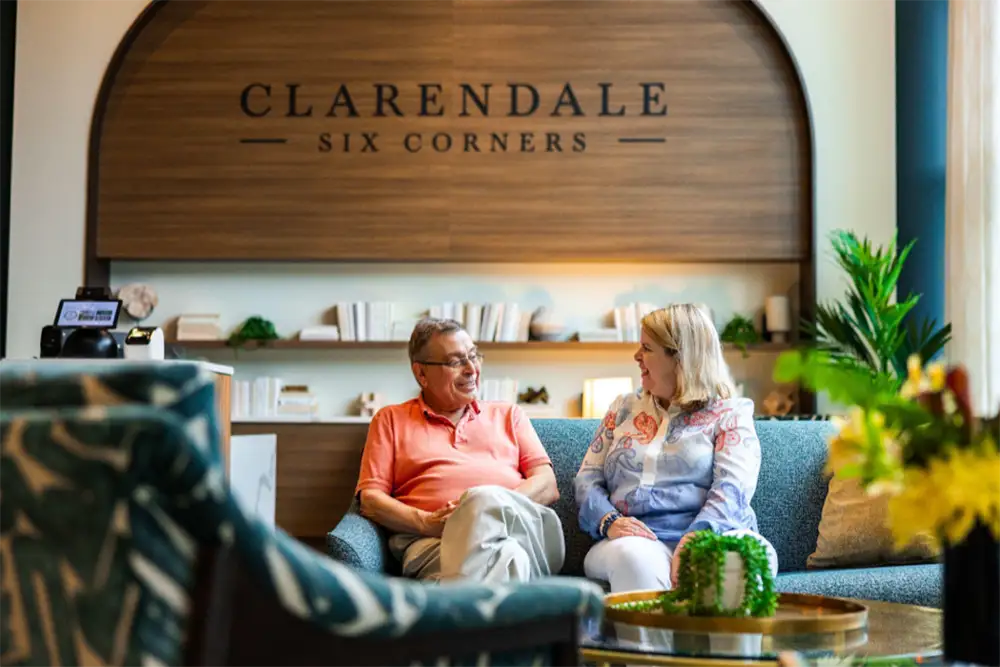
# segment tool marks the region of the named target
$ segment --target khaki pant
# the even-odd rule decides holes
[[[404,576],[428,580],[466,579],[493,582],[520,581],[557,574],[564,563],[565,549],[561,523],[555,512],[549,508],[535,503],[522,494],[497,486],[479,486],[471,489],[463,496],[459,505],[447,520],[441,538],[402,534],[393,535],[389,541],[390,551],[401,561]]]

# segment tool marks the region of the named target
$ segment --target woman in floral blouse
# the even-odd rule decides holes
[[[590,445],[574,483],[581,528],[599,540],[588,552],[584,565],[587,577],[609,581],[612,592],[651,589],[667,589],[676,584],[677,563],[688,535],[703,528],[725,535],[753,534],[767,549],[772,571],[777,573],[777,558],[772,546],[757,533],[757,519],[750,504],[757,482],[762,451],[754,428],[753,401],[737,397],[715,326],[702,310],[688,303],[657,310],[643,318],[640,346],[634,357],[641,371],[641,390],[615,399]]]

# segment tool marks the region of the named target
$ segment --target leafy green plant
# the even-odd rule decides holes
[[[274,325],[271,321],[259,316],[252,316],[243,322],[230,336],[227,343],[230,347],[239,348],[244,346],[246,342],[250,341],[263,342],[274,340],[279,338]]]
[[[766,617],[775,615],[777,605],[777,596],[765,549],[758,540],[750,536],[722,536],[708,530],[694,532],[681,551],[677,587],[653,599],[617,604],[616,608],[632,611],[650,611],[659,607],[667,614],[682,614],[696,616]],[[723,608],[722,604],[724,564],[727,551],[741,555],[744,568],[744,592],[740,606],[734,609]],[[713,592],[709,602],[705,603],[705,593]]]
[[[748,357],[747,349],[747,345],[755,343],[759,341],[759,335],[752,320],[736,313],[726,325],[720,335],[720,340],[725,343],[729,343],[733,345],[743,353],[744,358]]]
[[[828,353],[833,363],[855,365],[867,370],[870,375],[886,375],[895,379],[897,388],[907,375],[907,359],[913,355],[925,360],[934,358],[951,338],[951,324],[939,328],[935,321],[925,319],[919,327],[906,319],[921,297],[913,294],[895,300],[900,273],[915,241],[911,241],[897,253],[894,240],[886,248],[876,247],[866,238],[860,239],[851,231],[837,230],[832,235],[832,244],[838,265],[844,270],[850,282],[850,287],[843,302],[820,304],[817,308],[815,322],[803,322],[802,331],[813,340],[814,348]]]

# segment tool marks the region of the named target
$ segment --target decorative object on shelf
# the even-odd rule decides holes
[[[834,402],[851,406],[847,419],[837,419],[838,432],[831,438],[828,466],[836,478],[858,478],[868,494],[889,493],[888,522],[898,547],[906,546],[921,536],[943,546],[944,662],[1000,665],[1000,500],[1000,414],[983,421],[972,416],[968,395],[969,377],[962,367],[945,368],[935,363],[924,369],[918,356],[909,358],[906,379],[900,384],[891,373],[872,374],[869,368],[823,351],[798,351],[781,354],[774,373],[777,381],[799,381],[812,391],[827,391]]]
[[[122,301],[122,305],[127,315],[136,321],[142,321],[151,315],[158,303],[158,295],[151,286],[140,283],[131,283],[120,287],[116,297]]]
[[[280,339],[272,322],[260,316],[253,316],[246,319],[240,327],[232,333],[228,340],[228,346],[239,348],[248,341],[265,342]]]
[[[777,389],[770,392],[762,403],[763,411],[766,416],[784,416],[789,414],[793,409],[795,405],[795,397],[796,391],[793,389]]]
[[[637,611],[659,608],[667,615],[758,617],[774,617],[777,607],[777,596],[765,549],[753,536],[722,536],[708,530],[694,532],[681,551],[677,587],[653,599],[640,602],[625,603],[621,608]]]
[[[551,313],[544,307],[540,307],[532,313],[529,326],[530,340],[547,341],[557,341],[565,339],[565,326],[558,322],[553,320]]]
[[[186,314],[180,316],[177,321],[177,342],[200,341],[218,341],[222,339],[222,329],[220,323],[220,316],[216,314]]]
[[[742,352],[744,358],[748,357],[747,345],[759,342],[760,338],[752,320],[736,313],[729,321],[724,328],[720,335],[720,340],[724,343],[728,343],[733,345]]]
[[[359,395],[360,411],[360,415],[366,417],[374,417],[375,413],[384,406],[384,397],[380,394],[372,392],[366,392]]]
[[[765,338],[771,342],[780,343],[789,343],[789,335],[792,329],[792,323],[791,308],[789,298],[783,295],[774,295],[766,298],[763,325],[765,333]]]
[[[543,386],[539,387],[537,390],[529,386],[526,390],[518,395],[518,402],[528,404],[548,404],[549,400],[549,395],[547,389]]]
[[[582,397],[582,418],[600,418],[604,416],[612,402],[620,395],[634,391],[633,379],[628,377],[613,377],[609,378],[585,379]]]

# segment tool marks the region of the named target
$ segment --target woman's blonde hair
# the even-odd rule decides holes
[[[671,401],[684,411],[700,410],[712,400],[732,398],[735,394],[735,388],[728,366],[725,361],[719,335],[711,319],[700,307],[693,304],[674,304],[648,314],[641,320],[642,329],[659,345],[677,360],[676,389]]]

